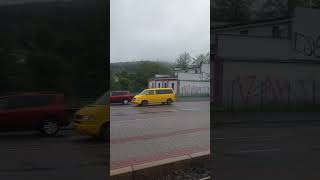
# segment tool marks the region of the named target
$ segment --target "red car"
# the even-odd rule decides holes
[[[110,103],[118,103],[127,104],[133,99],[134,95],[135,94],[133,94],[128,91],[112,91],[110,95]]]
[[[38,92],[36,93],[27,93],[13,94],[4,96],[0,96],[0,131],[10,131],[33,130],[40,130],[43,134],[48,135],[55,135],[59,131],[61,127],[69,125],[68,114],[66,110],[64,95],[55,93],[42,93]]]

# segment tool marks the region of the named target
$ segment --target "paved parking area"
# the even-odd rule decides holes
[[[116,169],[130,165],[137,164],[174,156],[183,155],[183,154],[207,150],[210,148],[210,103],[207,101],[194,101],[190,102],[177,102],[171,105],[155,105],[142,107],[131,105],[111,105],[110,147],[111,169]]]
[[[107,169],[109,169],[108,150],[107,144],[91,138],[77,135],[71,130],[63,130],[58,137],[43,137],[37,132],[0,133],[0,179],[8,180],[25,179],[39,180],[76,179],[80,180],[95,179],[107,179]]]

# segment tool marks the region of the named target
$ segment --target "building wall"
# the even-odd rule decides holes
[[[289,56],[291,48],[290,47],[290,41],[286,39],[261,38],[255,37],[231,36],[229,35],[218,35],[218,47],[217,54],[221,57],[225,58],[240,59],[246,59],[244,60],[253,59],[272,59],[281,60],[279,59],[287,60]]]
[[[293,58],[298,59],[302,59],[319,60],[320,58],[320,23],[317,22],[320,18],[320,10],[318,9],[301,8],[297,8],[295,12],[295,16],[293,20],[293,34],[292,47],[293,51],[294,49]]]
[[[320,25],[311,20],[320,18],[320,10],[301,9],[296,12],[296,17],[293,19],[292,40],[268,38],[236,36],[234,35],[218,35],[218,42],[217,57],[222,60],[221,72],[221,77],[222,85],[219,79],[215,79],[214,84],[215,90],[214,95],[214,99],[221,99],[223,106],[230,107],[256,107],[268,105],[293,105],[320,104],[320,49],[315,42],[319,35]],[[216,84],[221,86],[217,88]],[[298,37],[295,36],[298,32]]]
[[[203,72],[209,74],[210,74],[210,64],[202,64],[201,68],[201,72]]]
[[[223,105],[227,107],[257,107],[261,105],[276,104],[288,104],[292,105],[297,104],[314,104],[312,103],[320,104],[320,64],[288,63],[274,63],[267,62],[263,63],[243,62],[236,62],[223,62]]]
[[[180,80],[192,80],[194,81],[203,79],[201,78],[201,74],[187,73],[180,72],[176,75],[179,75],[176,77]]]
[[[210,82],[208,81],[202,81],[204,82],[198,81],[179,81],[179,95],[182,96],[210,96]]]
[[[269,25],[254,27],[242,27],[238,29],[232,30],[227,30],[222,33],[222,34],[231,35],[241,35],[240,31],[248,30],[248,36],[256,36],[269,37],[273,37],[273,35],[272,31],[274,26],[278,26],[280,31],[280,37],[284,38],[288,38],[289,34],[288,33],[288,24],[278,24],[273,25]]]
[[[173,88],[174,92],[177,93],[178,93],[178,81],[176,80],[150,80],[149,82],[149,86],[147,87],[152,88]]]

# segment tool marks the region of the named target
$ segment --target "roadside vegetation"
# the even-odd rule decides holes
[[[179,68],[185,70],[189,68],[196,67],[200,66],[200,64],[205,63],[209,63],[209,53],[199,55],[195,57],[191,57],[189,53],[185,52],[180,54],[177,59],[173,62],[160,61],[144,60],[133,62],[127,62],[111,63],[110,72],[111,76],[110,77],[111,86],[111,90],[128,90],[135,93],[139,92],[148,87],[148,80],[154,77],[155,74],[170,75],[174,76],[174,68]]]

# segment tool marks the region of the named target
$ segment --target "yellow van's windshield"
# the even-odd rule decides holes
[[[141,95],[145,95],[149,93],[149,91],[148,90],[144,90],[140,93],[138,94]]]
[[[109,92],[106,93],[96,100],[93,104],[94,105],[108,105],[109,101]]]

